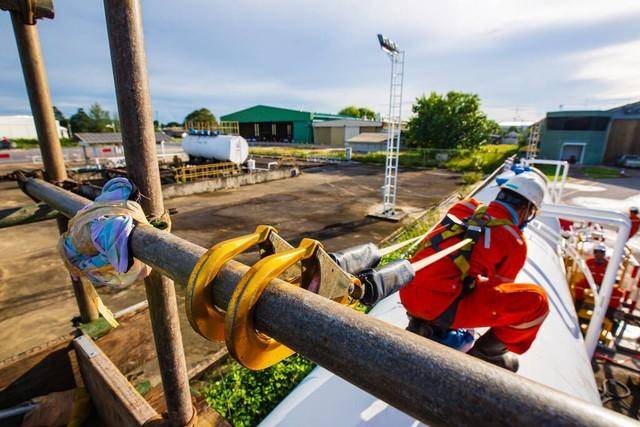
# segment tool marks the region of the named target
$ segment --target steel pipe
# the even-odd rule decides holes
[[[63,182],[67,177],[62,150],[59,140],[44,62],[42,55],[37,27],[25,24],[17,12],[11,12],[11,18],[31,109],[33,116],[44,166],[46,179],[55,182]]]
[[[148,81],[140,4],[139,0],[104,0],[104,6],[116,94],[127,172],[142,194],[141,205],[148,218],[159,219],[165,214],[156,149],[156,143]],[[149,310],[167,410],[169,424],[173,426],[187,425],[194,416],[183,344],[174,284],[155,269],[145,280],[145,288],[149,305]]]
[[[415,335],[278,280],[272,280],[256,305],[255,320],[259,329],[339,376],[395,407],[425,423],[453,425],[558,426],[564,425],[617,426],[638,426],[632,419],[573,397]],[[180,284],[185,284],[192,269],[205,249],[178,237],[149,227],[136,227],[131,237],[131,247],[135,256]],[[67,215],[75,214],[79,197],[40,180],[31,179],[24,185],[28,193]],[[214,282],[214,303],[225,308],[236,285],[249,267],[235,261],[229,261]]]

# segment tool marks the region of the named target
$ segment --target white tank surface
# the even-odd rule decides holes
[[[182,149],[189,155],[193,157],[200,157],[222,161],[228,161],[240,164],[244,163],[249,154],[249,147],[247,142],[242,136],[228,135],[207,136],[193,135],[187,135],[182,142]]]

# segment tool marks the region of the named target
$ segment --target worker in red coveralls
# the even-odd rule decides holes
[[[638,215],[639,211],[637,207],[634,206],[629,209],[629,217],[631,224],[630,230],[629,234],[628,239],[632,238],[638,231],[640,227],[640,216]]]
[[[410,319],[408,330],[434,340],[441,332],[465,328],[490,327],[488,331],[476,341],[468,354],[515,372],[518,368],[518,359],[513,353],[522,354],[528,350],[548,313],[547,295],[539,285],[514,283],[526,260],[527,248],[522,230],[534,217],[542,202],[545,189],[541,179],[531,172],[526,172],[512,178],[503,184],[495,200],[485,207],[473,199],[464,200],[454,205],[437,228],[426,237],[412,262],[422,259],[461,241],[481,229],[473,244],[468,246],[465,255],[461,249],[417,272],[415,279],[400,291],[400,297]],[[458,229],[450,223],[463,224],[464,233],[450,237]]]
[[[606,246],[603,244],[599,244],[594,247],[593,256],[586,261],[587,266],[593,278],[597,290],[599,290],[608,266],[608,261],[606,258]],[[585,276],[574,286],[574,298],[576,302],[576,309],[579,311],[583,304],[585,299],[585,290],[591,289]],[[607,317],[612,317],[613,313],[620,305],[624,296],[624,292],[618,285],[614,285],[609,304]]]

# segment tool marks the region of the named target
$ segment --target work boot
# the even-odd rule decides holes
[[[504,343],[497,338],[496,338],[491,329],[477,340],[472,348],[466,353],[475,357],[490,363],[509,370],[513,372],[517,372],[519,365],[518,359],[516,355],[508,351]]]

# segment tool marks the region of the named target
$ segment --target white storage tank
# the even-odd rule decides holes
[[[240,164],[244,163],[249,154],[249,147],[247,142],[242,136],[228,135],[207,136],[193,135],[187,135],[182,142],[182,148],[190,157],[200,157],[222,161],[228,161]]]

